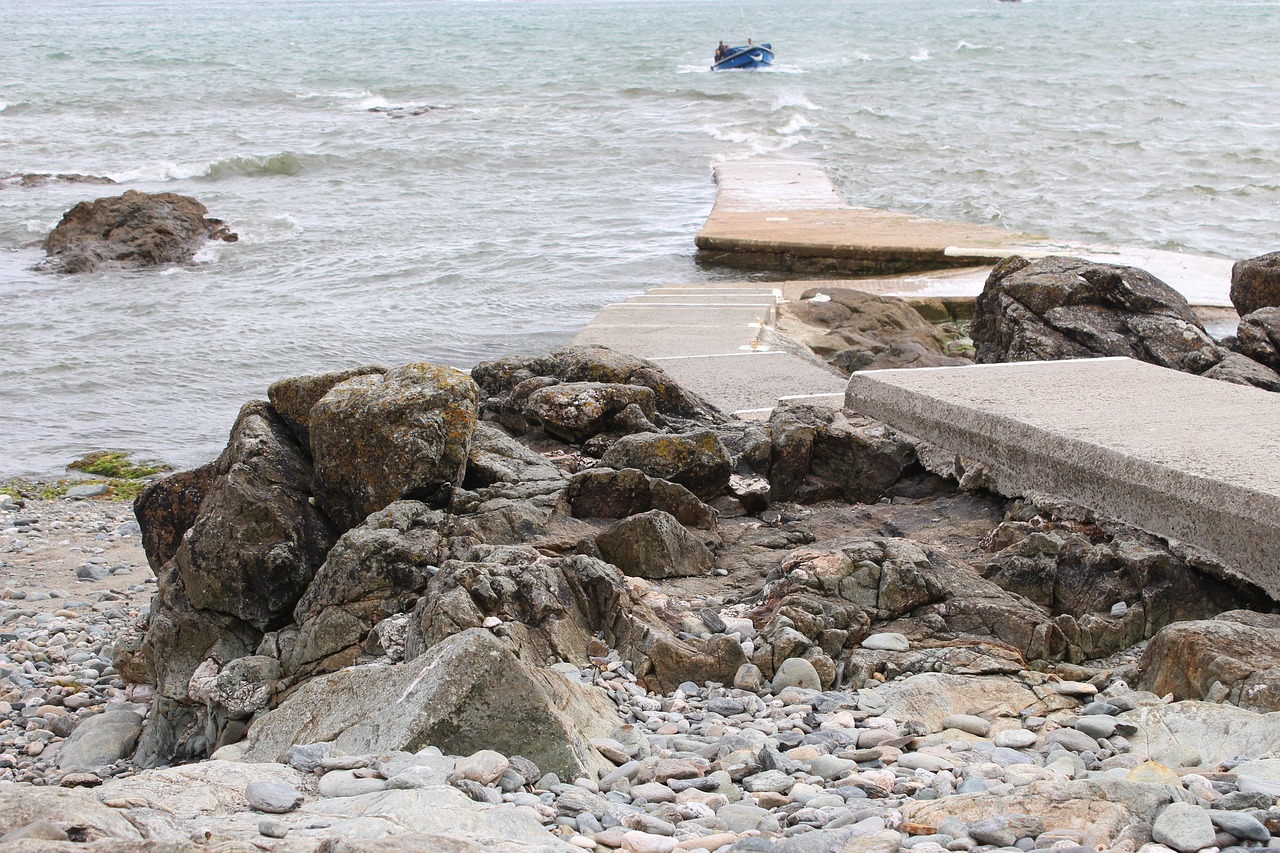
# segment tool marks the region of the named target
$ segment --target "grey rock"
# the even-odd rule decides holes
[[[1214,826],[1207,812],[1198,806],[1181,802],[1174,802],[1163,809],[1153,822],[1152,835],[1154,840],[1183,853],[1192,853],[1213,844],[1215,835]]]
[[[249,761],[273,761],[291,745],[332,737],[335,751],[363,755],[411,749],[428,742],[451,754],[468,755],[483,749],[494,749],[506,755],[526,755],[542,768],[568,778],[596,775],[613,767],[591,747],[586,738],[611,734],[619,722],[613,705],[588,689],[571,684],[557,673],[532,669],[515,657],[510,648],[487,630],[473,628],[444,640],[410,663],[387,666],[357,666],[319,677],[301,686],[274,710],[258,718],[250,728],[246,756]]]
[[[1267,827],[1254,816],[1240,811],[1229,811],[1214,809],[1208,811],[1209,818],[1215,827],[1230,834],[1243,841],[1270,842],[1271,834]]]
[[[245,789],[245,799],[249,806],[258,811],[276,814],[286,813],[295,809],[302,803],[304,797],[296,788],[282,782],[267,780],[257,780],[248,784]]]
[[[86,718],[62,745],[57,757],[57,766],[62,770],[95,770],[132,755],[142,730],[142,717],[133,711],[123,710],[111,710]]]
[[[771,684],[772,692],[776,695],[788,687],[794,687],[818,690],[822,689],[821,680],[812,663],[802,658],[788,658],[778,667]]]

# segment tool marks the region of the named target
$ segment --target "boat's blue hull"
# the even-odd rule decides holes
[[[761,68],[771,65],[773,60],[773,54],[770,44],[761,44],[735,47],[730,48],[725,57],[710,68],[714,71]]]

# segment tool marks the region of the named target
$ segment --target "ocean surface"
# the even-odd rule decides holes
[[[780,154],[820,162],[856,204],[1047,234],[1240,258],[1280,249],[1280,0],[740,0],[537,0],[533,2],[233,0],[0,2],[0,173],[73,173],[113,177],[121,186],[0,184],[0,475],[59,475],[68,461],[95,449],[120,449],[185,468],[216,456],[240,405],[277,378],[374,362],[434,361],[464,367],[502,355],[542,351],[565,343],[603,306],[660,284],[744,278],[694,264],[692,239],[714,201],[713,167],[727,160]],[[193,195],[240,234],[240,242],[208,248],[192,267],[61,277],[37,273],[38,242],[73,204],[129,188]],[[772,42],[778,62],[768,73],[708,73],[715,43]]]

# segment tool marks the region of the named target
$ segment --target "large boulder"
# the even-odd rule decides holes
[[[480,388],[484,418],[495,420],[521,435],[532,427],[526,408],[529,396],[539,389],[558,383],[604,383],[647,387],[653,392],[656,415],[659,421],[690,419],[706,423],[720,423],[725,419],[711,404],[682,388],[672,379],[649,362],[599,346],[570,346],[541,356],[510,357],[475,365],[470,374]]]
[[[691,533],[673,516],[660,510],[651,510],[625,519],[611,530],[597,537],[596,542],[602,556],[628,575],[650,579],[709,575],[714,565],[713,554],[699,537]]]
[[[40,269],[64,273],[90,272],[105,264],[129,268],[143,268],[161,265],[189,263],[200,248],[210,239],[234,241],[238,238],[219,220],[206,217],[207,207],[192,198],[171,193],[151,194],[130,190],[120,196],[100,198],[92,202],[81,202],[65,213],[43,244],[48,258],[39,265]]]
[[[380,365],[367,365],[346,370],[306,375],[278,380],[268,387],[268,399],[302,447],[310,454],[310,411],[334,386],[353,378],[360,376],[385,374],[389,369]]]
[[[1280,252],[1273,252],[1237,262],[1233,265],[1231,279],[1230,298],[1238,313],[1242,318],[1263,308],[1280,307]]]
[[[1141,661],[1141,687],[1161,695],[1172,693],[1175,699],[1210,699],[1214,701],[1229,701],[1242,708],[1260,712],[1280,711],[1280,615],[1241,610],[1224,613],[1211,620],[1180,622],[1166,626],[1153,637]]]
[[[5,786],[4,796],[0,798],[0,837],[37,821],[46,821],[82,842],[109,840],[122,844],[143,839],[142,834],[119,810],[105,806],[90,792],[80,789],[9,784]]]
[[[272,711],[258,718],[250,728],[245,760],[278,761],[290,745],[327,741],[340,753],[363,754],[418,750],[434,744],[447,754],[468,755],[483,749],[528,757],[542,769],[569,779],[594,776],[613,767],[590,746],[589,738],[609,736],[620,722],[611,702],[594,690],[574,685],[559,673],[534,668],[522,662],[507,644],[483,629],[470,629],[445,640],[409,663],[387,666],[357,666],[307,681]]]
[[[1135,757],[1160,763],[1170,767],[1195,766],[1213,767],[1238,757],[1272,758],[1280,754],[1280,713],[1260,713],[1232,705],[1186,700],[1166,704],[1159,702],[1144,704],[1119,716],[1119,721],[1135,726],[1138,731],[1130,740]]]
[[[311,501],[312,467],[270,405],[255,401],[244,406],[233,428],[228,446],[215,464],[216,476],[200,507],[199,516],[181,542],[172,561],[192,608],[230,615],[263,632],[284,623],[336,539],[326,519]]]
[[[133,755],[142,727],[142,717],[134,711],[121,709],[108,710],[85,719],[72,733],[63,744],[58,753],[56,763],[60,770],[83,770],[92,771]]]
[[[1123,356],[1190,373],[1280,391],[1280,374],[1237,358],[1210,338],[1181,294],[1144,270],[1065,257],[1049,257],[1033,262],[1014,255],[995,266],[977,300],[971,331],[979,363],[1052,360],[1106,356]]]
[[[1237,328],[1236,341],[1236,348],[1238,352],[1272,370],[1280,371],[1280,307],[1265,307],[1243,316]]]
[[[452,368],[416,362],[379,374],[360,375],[335,385],[310,410],[311,451],[315,466],[316,498],[340,531],[350,530],[370,514],[400,499],[421,500],[443,506],[452,487],[461,485],[477,419],[477,387],[465,374]]]
[[[145,635],[137,645],[126,642],[116,649],[120,671],[153,683],[157,694],[147,729],[139,745],[139,760],[148,767],[179,757],[204,757],[214,746],[229,715],[193,699],[188,691],[193,674],[209,659],[225,663],[251,654],[264,633],[285,625],[336,538],[326,519],[311,502],[312,466],[269,404],[255,401],[242,408],[226,448],[216,463],[196,520],[182,538],[171,560],[158,572],[158,589]]]
[[[804,292],[800,299],[781,306],[779,328],[790,337],[803,343],[816,354],[845,373],[862,370],[963,365],[972,363],[969,359],[949,354],[949,337],[944,330],[923,318],[911,305],[901,299],[876,295],[849,288],[814,288]]]
[[[354,663],[362,644],[374,625],[388,616],[411,611],[442,558],[443,545],[452,522],[449,516],[415,501],[398,501],[371,515],[337,541],[293,612],[299,633],[281,660],[289,676],[332,671]]]
[[[650,476],[683,485],[701,499],[706,500],[716,496],[726,489],[732,470],[732,461],[728,451],[714,431],[706,429],[683,434],[641,433],[625,436],[613,444],[601,459],[601,465],[615,469],[636,468]]]

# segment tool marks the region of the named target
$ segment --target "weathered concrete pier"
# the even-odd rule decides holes
[[[769,269],[789,272],[887,276],[916,274],[875,290],[883,295],[977,296],[989,268],[1000,259],[1016,253],[1032,259],[1053,255],[1069,255],[1099,262],[1135,266],[1147,270],[1184,295],[1192,305],[1229,307],[1231,261],[1177,252],[1064,241],[982,225],[968,225],[849,205],[820,166],[804,161],[756,160],[725,163],[716,168],[717,196],[713,210],[695,240],[700,262],[745,269]],[[954,270],[939,276],[919,275],[929,270]]]
[[[1045,496],[1079,505],[1143,530],[1187,543],[1213,556],[1237,574],[1280,601],[1280,433],[1280,395],[1187,374],[1124,358],[874,371],[854,374],[847,387],[846,408],[878,419],[916,437],[989,466],[1001,492],[1011,495]]]

